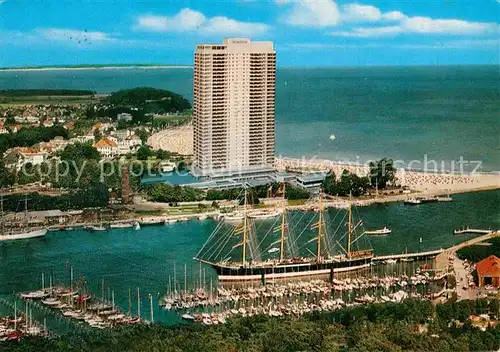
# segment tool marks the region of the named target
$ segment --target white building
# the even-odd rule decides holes
[[[93,144],[93,147],[96,148],[102,157],[112,157],[117,155],[118,153],[118,147],[117,143],[109,138],[104,137],[104,138]]]
[[[275,84],[276,56],[272,42],[254,42],[246,38],[231,38],[224,40],[222,44],[198,44],[195,54],[194,83],[194,107],[193,114],[194,136],[194,164],[193,173],[197,176],[207,176],[249,174],[273,170],[275,130],[274,122],[275,112]]]
[[[9,150],[5,153],[4,161],[6,166],[11,167],[15,167],[19,170],[24,164],[39,165],[41,164],[47,159],[48,153],[40,151],[35,148],[25,147],[16,147]]]
[[[131,119],[133,118],[131,114],[129,113],[119,113],[121,114],[117,114],[117,119],[118,121],[123,120],[128,122],[133,120]]]

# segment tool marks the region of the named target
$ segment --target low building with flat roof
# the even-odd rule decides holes
[[[297,176],[296,181],[299,186],[306,189],[319,188],[322,184],[324,180],[327,175],[327,173],[311,173],[309,174],[305,174]]]

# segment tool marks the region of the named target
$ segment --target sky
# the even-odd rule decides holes
[[[0,67],[23,66],[91,64],[120,64],[135,63],[192,65],[196,43],[220,43],[224,37],[246,37],[274,42],[279,66],[358,66],[403,65],[482,64],[499,64],[500,0],[362,0],[358,2],[325,0],[115,0],[0,0]]]

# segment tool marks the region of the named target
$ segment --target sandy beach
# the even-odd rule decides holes
[[[460,193],[465,192],[500,188],[500,172],[493,173],[456,174],[428,172],[410,171],[401,169],[396,172],[398,183],[402,186],[406,186],[415,191],[426,192],[434,195],[450,193]],[[287,169],[297,171],[305,171],[307,172],[332,170],[338,177],[344,169],[361,176],[366,176],[369,172],[369,167],[361,164],[347,164],[329,160],[309,159],[300,159],[281,157],[276,157],[274,166],[279,171],[283,172]],[[156,150],[160,149],[172,151],[184,155],[192,155],[193,151],[193,126],[190,124],[179,127],[165,130],[154,134],[148,140],[148,144]]]
[[[494,189],[500,188],[500,173],[485,173],[465,174],[461,175],[455,174],[410,171],[401,169],[397,171],[396,176],[398,183],[413,190],[424,192],[435,195],[440,194],[466,192],[479,190]],[[275,158],[275,166],[277,170],[282,171],[288,170],[317,171],[327,171],[332,170],[337,176],[341,174],[344,169],[359,176],[366,176],[369,172],[369,167],[358,164],[344,164],[333,161],[325,160],[313,160],[286,158]]]
[[[179,127],[167,129],[156,133],[150,136],[147,142],[155,151],[160,149],[177,153],[181,155],[193,155],[193,128],[192,124],[188,124]]]

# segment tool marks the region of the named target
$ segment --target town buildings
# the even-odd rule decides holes
[[[275,89],[276,55],[272,42],[254,42],[246,38],[230,38],[224,40],[222,44],[198,44],[195,54],[194,83],[194,108],[193,113],[194,135],[194,156],[193,175],[204,178],[211,178],[223,176],[251,175],[273,171],[275,130]]]

